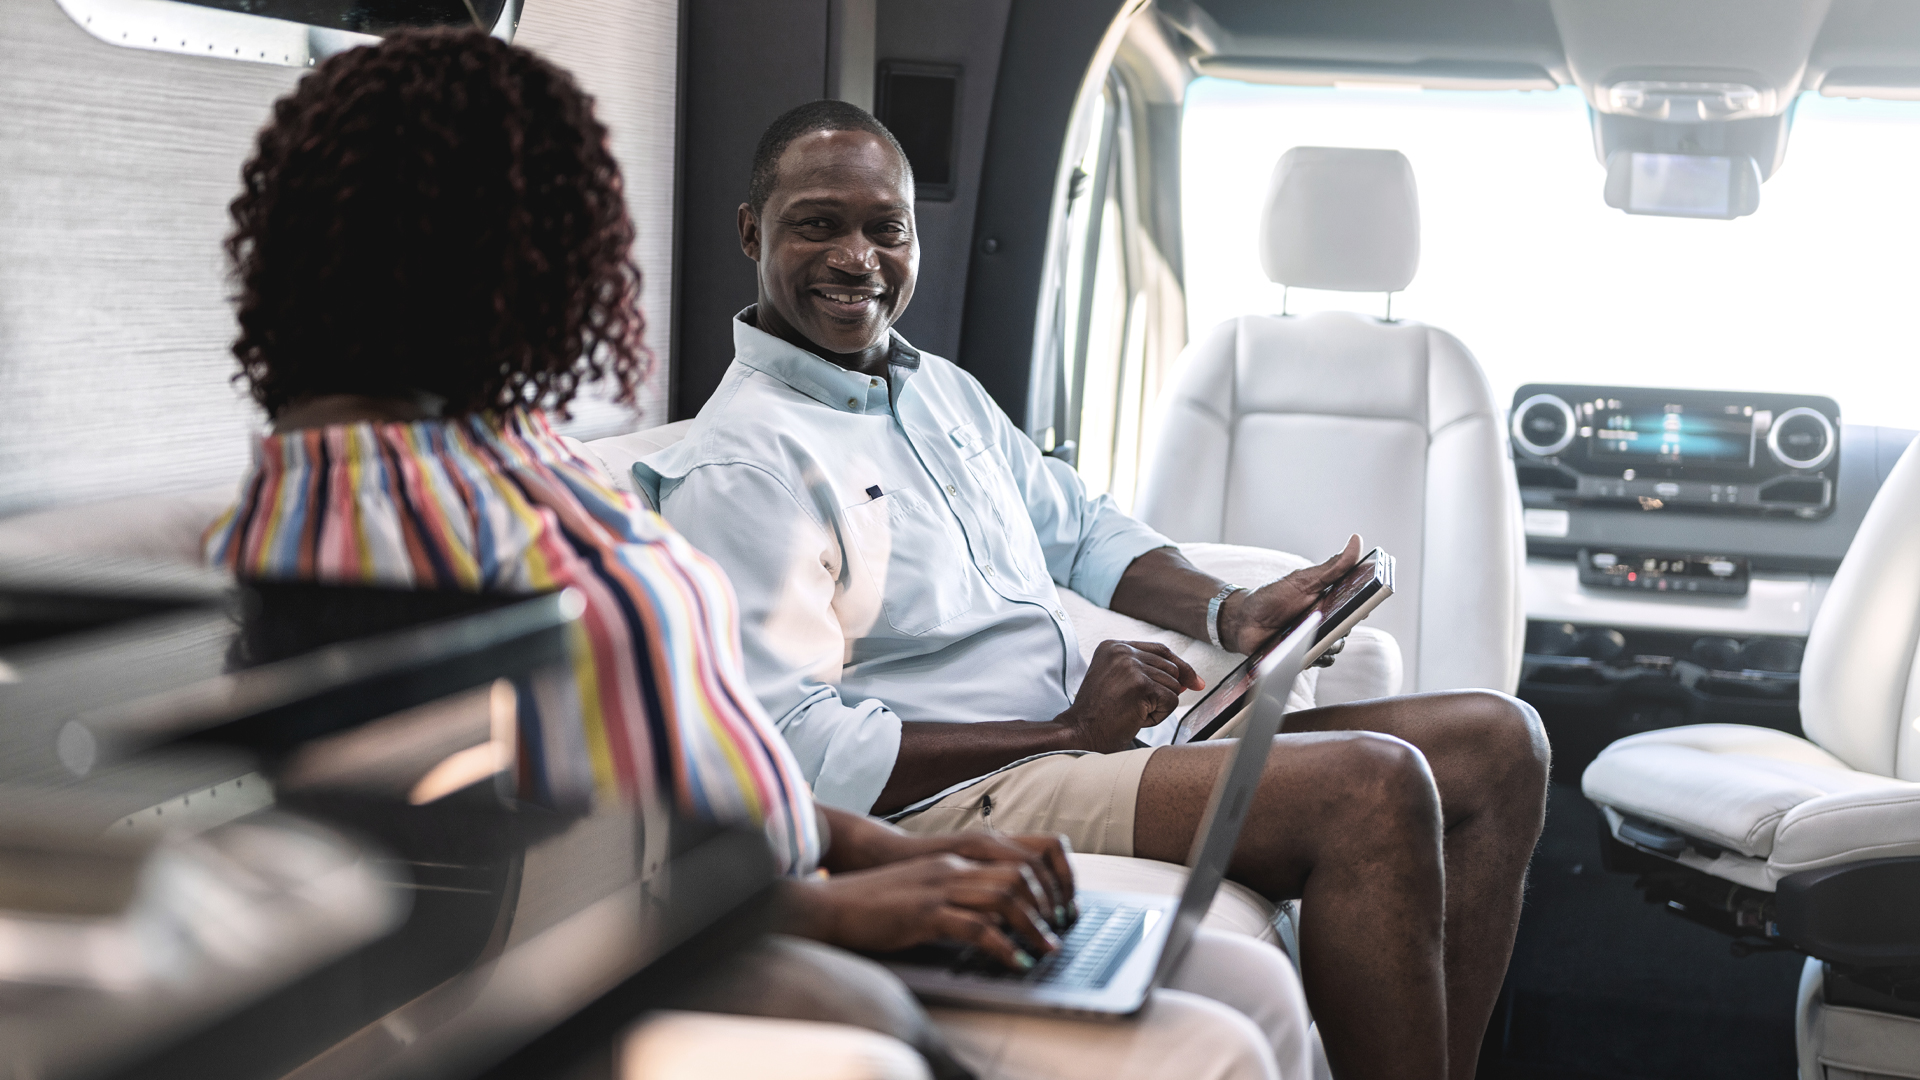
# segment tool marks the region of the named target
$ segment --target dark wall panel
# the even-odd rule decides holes
[[[754,266],[739,250],[735,211],[745,197],[754,144],[763,128],[787,108],[821,97],[826,84],[828,0],[688,0],[684,7],[686,47],[681,144],[680,252],[671,413],[673,420],[693,416],[718,384],[732,357],[731,316],[755,299]]]
[[[1120,0],[1014,0],[1010,11],[992,111],[968,272],[958,362],[978,378],[1017,424],[1024,421],[1052,195],[1074,100],[1103,36],[1123,6]]]
[[[1011,0],[879,0],[875,51],[877,59],[954,65],[961,68],[953,198],[947,201],[922,201],[915,207],[922,250],[920,276],[915,298],[897,328],[920,349],[957,360],[981,170],[987,150],[989,123],[995,97],[995,81]]]

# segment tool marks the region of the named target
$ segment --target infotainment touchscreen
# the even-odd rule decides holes
[[[1517,391],[1509,428],[1520,484],[1528,506],[1586,502],[1625,502],[1650,510],[1677,507],[1730,511],[1787,512],[1809,517],[1829,513],[1838,473],[1841,429],[1838,405],[1827,397],[1771,393],[1535,384]]]
[[[1753,465],[1757,426],[1756,413],[1752,406],[1730,403],[1689,412],[1683,403],[1662,404],[1658,410],[1602,407],[1596,409],[1593,401],[1581,404],[1581,427],[1592,429],[1591,454],[1594,458],[1646,464],[1730,464],[1745,467]],[[1771,412],[1760,409],[1758,421],[1770,421]]]

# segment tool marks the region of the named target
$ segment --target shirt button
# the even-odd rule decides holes
[[[1052,611],[1053,617],[1060,620],[1064,620],[1066,616],[1063,610],[1057,608]]]
[[[947,484],[945,490],[950,495],[957,495],[957,488],[951,484]]]
[[[993,566],[987,565],[983,571],[986,577],[991,577],[995,576],[995,570]]]
[[[850,407],[858,407],[858,400],[854,398],[849,398],[846,404]]]
[[[870,387],[877,387],[881,382],[876,378],[870,378]]]

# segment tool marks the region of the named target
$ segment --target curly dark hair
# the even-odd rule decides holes
[[[443,399],[447,416],[525,406],[552,408],[563,416],[582,384],[612,378],[620,401],[631,404],[653,361],[641,339],[640,272],[630,255],[635,233],[624,199],[621,175],[589,98],[562,69],[478,31],[409,30],[327,59],[278,102],[242,172],[243,193],[230,204],[235,229],[225,244],[237,281],[239,375],[271,417],[301,398],[332,393],[402,398],[423,393]]]

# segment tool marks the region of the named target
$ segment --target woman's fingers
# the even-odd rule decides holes
[[[1055,950],[1060,942],[1039,912],[1051,909],[1035,874],[1023,863],[984,865],[958,876],[946,890],[947,903],[994,913],[1017,935],[1044,953]]]
[[[1033,853],[1035,864],[1044,867],[1043,884],[1050,877],[1052,881],[1052,891],[1057,907],[1054,924],[1064,930],[1077,916],[1077,906],[1074,901],[1075,883],[1069,857],[1070,845],[1066,837],[1056,834],[1046,835],[1025,835],[1008,838]]]
[[[1011,969],[1018,971],[1030,970],[1038,959],[1020,948],[985,915],[958,907],[947,906],[932,912],[931,919],[932,936],[971,945],[986,953]]]

